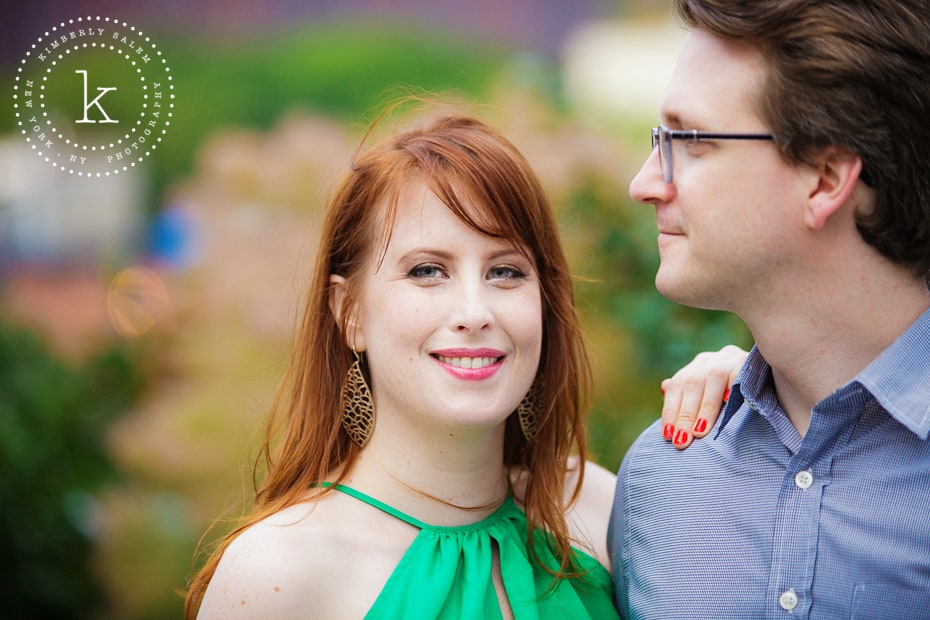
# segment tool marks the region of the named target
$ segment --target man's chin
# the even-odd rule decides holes
[[[667,268],[663,269],[661,265],[655,279],[655,285],[657,290],[662,296],[675,303],[686,306],[703,309],[717,309],[702,291],[695,287],[695,279],[688,277],[681,272],[674,272]]]
[[[659,293],[668,299],[677,303],[685,303],[681,300],[685,297],[681,281],[682,277],[667,266],[660,266],[655,278],[655,287]]]

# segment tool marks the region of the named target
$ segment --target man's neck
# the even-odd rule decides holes
[[[899,337],[930,305],[930,293],[924,283],[911,280],[875,278],[871,284],[844,299],[842,292],[856,289],[825,285],[821,287],[812,286],[805,289],[816,292],[804,298],[800,296],[744,319],[755,337],[759,350],[772,369],[776,393],[779,403],[802,437],[806,433],[814,405],[850,381]]]

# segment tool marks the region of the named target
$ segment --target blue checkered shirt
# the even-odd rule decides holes
[[[714,432],[680,453],[663,440],[657,422],[637,439],[620,467],[609,538],[618,607],[623,618],[659,619],[854,618],[907,620],[930,616],[930,309],[853,380],[813,407],[809,431],[801,438],[775,399],[770,368],[756,348],[752,350]]]

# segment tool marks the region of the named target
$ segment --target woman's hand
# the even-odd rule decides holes
[[[703,438],[715,424],[722,405],[729,398],[729,389],[735,380],[749,353],[734,345],[728,345],[716,352],[701,352],[692,361],[669,378],[662,381],[661,386],[664,396],[662,412],[662,430],[664,438],[679,449],[686,449],[694,438]]]

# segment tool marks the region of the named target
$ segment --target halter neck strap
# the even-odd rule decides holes
[[[335,485],[330,482],[322,482],[315,486],[334,489],[361,501],[419,529],[424,529],[429,527],[429,525],[386,504],[362,492],[350,487],[339,484]]]

